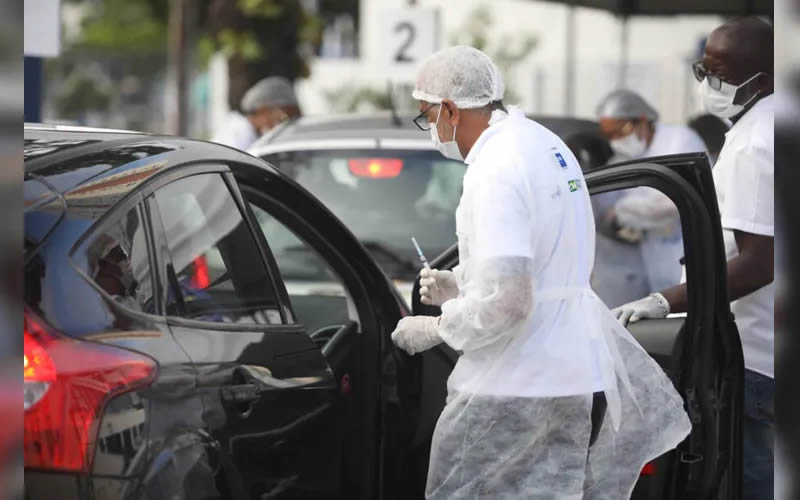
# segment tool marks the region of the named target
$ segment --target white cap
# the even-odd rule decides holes
[[[272,107],[297,106],[297,99],[291,82],[285,78],[274,76],[262,79],[245,93],[241,101],[241,108],[244,113],[253,113],[264,107]]]
[[[598,118],[634,119],[646,116],[649,121],[656,121],[658,118],[658,112],[639,95],[631,90],[624,89],[620,89],[612,92],[602,99],[598,105],[596,111]]]
[[[498,68],[488,55],[475,48],[461,45],[443,49],[430,56],[423,64],[417,76],[415,89],[412,94],[414,99],[431,103],[439,103],[444,99],[451,100],[460,109],[475,109],[503,99],[505,87],[502,76]]]

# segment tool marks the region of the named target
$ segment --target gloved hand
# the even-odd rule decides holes
[[[450,271],[424,268],[420,273],[420,294],[422,304],[440,306],[447,301],[457,297],[459,292],[455,274]]]
[[[670,305],[664,296],[659,293],[653,293],[646,297],[620,306],[611,311],[624,326],[630,323],[636,322],[641,319],[660,319],[665,318],[670,312]]]
[[[397,326],[391,337],[393,342],[400,348],[412,355],[429,349],[441,343],[442,341],[437,332],[439,317],[425,316],[412,316],[403,318],[399,321]]]

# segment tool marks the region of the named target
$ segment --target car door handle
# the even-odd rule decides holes
[[[221,400],[224,405],[238,405],[255,401],[259,399],[263,393],[263,389],[260,385],[253,383],[247,383],[249,384],[232,385],[228,385],[220,387],[220,396]]]

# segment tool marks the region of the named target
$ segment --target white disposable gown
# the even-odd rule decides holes
[[[691,429],[681,398],[663,371],[617,321],[588,285],[593,264],[595,230],[590,201],[578,162],[559,138],[525,116],[519,109],[511,108],[508,115],[496,112],[489,128],[482,134],[468,155],[463,194],[456,214],[460,264],[455,270],[460,295],[443,304],[438,333],[449,346],[463,352],[448,381],[448,399],[434,432],[426,496],[435,499],[628,499],[643,464],[679,444]],[[593,392],[605,391],[609,407],[597,441],[589,452]]]
[[[233,147],[245,151],[259,138],[259,133],[247,117],[240,113],[233,111],[226,117],[224,125],[212,138],[211,141]]]
[[[622,225],[643,231],[644,236],[640,244],[642,258],[646,271],[649,292],[659,291],[679,283],[682,269],[680,260],[683,255],[683,242],[679,214],[674,204],[666,195],[652,188],[640,187],[628,191],[615,203],[614,208],[618,221]],[[706,152],[706,147],[700,136],[689,127],[656,122],[654,135],[651,143],[642,158],[694,152]],[[613,307],[621,304],[608,304]]]

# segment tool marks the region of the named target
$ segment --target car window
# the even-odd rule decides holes
[[[293,231],[262,208],[251,202],[251,207],[259,226],[262,230],[275,258],[288,293],[297,319],[306,327],[306,331],[310,334],[322,328],[335,325],[342,325],[351,320],[358,321],[352,301],[343,282],[326,259],[315,249],[303,240]]]
[[[658,190],[646,186],[592,195],[592,201],[596,227],[596,240],[595,263],[592,275],[592,287],[608,307],[612,308],[681,283],[683,271],[681,262],[683,255],[682,229],[677,208],[669,198]]]
[[[276,292],[254,238],[221,174],[204,174],[181,179],[158,190],[155,196],[173,266],[167,272],[171,285],[167,300],[167,314],[205,321],[262,324],[279,324],[281,320]]]
[[[428,256],[435,256],[450,247],[455,240],[455,210],[460,200],[465,169],[465,164],[445,159],[437,151],[391,150],[319,150],[278,153],[265,158],[297,181],[323,202],[364,244],[391,278],[412,281],[419,270],[418,261],[410,237],[415,236]]]
[[[94,282],[116,300],[131,308],[153,313],[153,293],[148,253],[143,224],[139,209],[132,209],[115,222],[107,226],[91,240],[87,247],[88,270]]]

